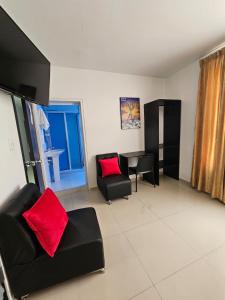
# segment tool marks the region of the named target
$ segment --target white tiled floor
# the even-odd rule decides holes
[[[53,182],[49,183],[49,185],[55,192],[60,191],[66,190],[68,189],[72,189],[84,186],[86,185],[86,181],[85,170],[83,167],[82,169],[78,169],[70,171],[60,173],[60,181],[58,182]]]
[[[68,193],[60,198],[67,210],[90,206],[95,207],[103,235],[106,264],[106,269],[105,273],[98,272],[74,279],[30,296],[32,300],[46,299],[51,300],[129,300],[225,300],[225,205],[207,196],[192,189],[184,183],[162,176],[160,187],[154,188],[147,183],[139,182],[139,190],[131,196],[129,200],[121,199],[115,200],[111,206],[107,205],[98,190],[76,192],[72,194]]]

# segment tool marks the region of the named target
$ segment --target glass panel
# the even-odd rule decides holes
[[[24,159],[25,163],[27,161],[31,161],[30,150],[29,143],[28,143],[26,131],[25,126],[24,114],[23,110],[22,103],[21,99],[15,96],[13,98],[15,110],[16,115],[18,124],[18,129],[20,137],[21,146],[23,154]],[[25,166],[26,173],[27,177],[29,183],[35,183],[34,171],[32,166]]]
[[[71,168],[73,169],[77,169],[82,168],[81,152],[80,145],[80,140],[77,114],[73,113],[66,113],[66,121],[68,136],[68,141],[70,154],[71,164]]]

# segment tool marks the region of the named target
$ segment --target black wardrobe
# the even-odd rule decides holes
[[[159,99],[148,103],[144,105],[145,131],[145,151],[148,153],[154,153],[155,159],[155,164],[154,168],[155,174],[155,181],[159,186],[159,170],[163,168],[163,173],[168,176],[179,179],[179,166],[180,144],[180,132],[181,110],[181,100]],[[159,108],[163,105],[163,143],[159,144]],[[144,178],[148,181],[152,182],[152,178],[150,173],[144,174]],[[163,151],[163,158],[164,159],[160,160],[159,155],[159,151]]]

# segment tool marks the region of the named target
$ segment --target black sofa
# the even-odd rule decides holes
[[[108,153],[106,154],[102,154],[96,155],[96,162],[97,180],[97,184],[100,190],[108,203],[109,204],[111,204],[111,200],[117,199],[118,198],[127,197],[132,194],[131,187],[131,180],[126,176],[122,174],[120,175],[114,175],[108,176],[103,178],[102,175],[101,166],[99,162],[100,159],[105,159],[109,158],[118,157],[118,153]]]
[[[104,268],[104,257],[102,237],[94,208],[89,208],[79,209],[68,212],[69,220],[58,248],[53,258],[49,257],[39,244],[34,234],[29,228],[22,216],[22,213],[31,207],[40,196],[40,192],[35,184],[26,184],[10,201],[6,202],[0,210],[0,250],[9,285],[14,297],[19,298],[25,295],[66,280],[76,276]]]

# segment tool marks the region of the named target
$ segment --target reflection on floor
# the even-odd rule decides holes
[[[61,299],[70,300],[189,300],[225,300],[225,205],[211,198],[205,194],[192,189],[187,184],[163,176],[160,181],[160,185],[155,188],[145,182],[138,182],[138,192],[133,194],[128,200],[120,199],[113,201],[112,205],[107,205],[99,191],[95,189],[90,191],[68,192],[61,196],[60,199],[66,210],[70,210],[90,206],[95,207],[103,236],[106,265],[105,273],[99,272],[75,278],[45,290],[30,295],[29,300],[57,300]]]
[[[60,178],[61,178],[60,182],[54,183],[56,182],[52,182],[51,181],[50,186],[55,192],[64,190],[76,188],[81,187],[86,185],[86,181],[85,170],[83,167],[82,169],[78,169],[71,171],[65,172],[60,174]]]

